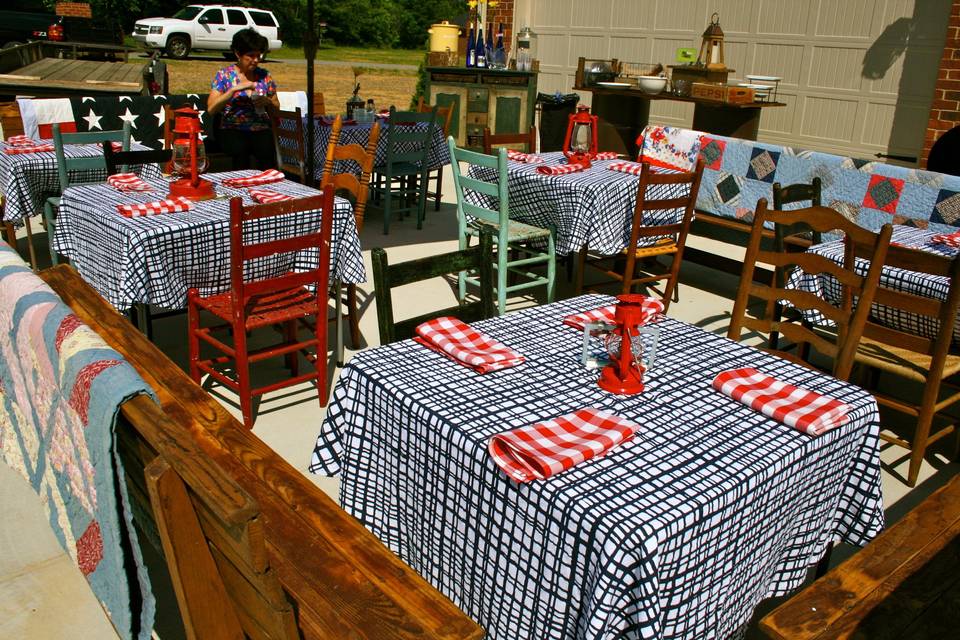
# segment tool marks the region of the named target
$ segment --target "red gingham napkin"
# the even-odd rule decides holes
[[[943,244],[955,248],[960,248],[960,231],[949,234],[938,234],[931,237],[929,242],[937,244]]]
[[[607,306],[564,317],[563,324],[570,326],[582,331],[586,323],[603,322],[610,324],[614,323],[616,304]],[[639,324],[644,325],[653,320],[665,310],[662,300],[650,297],[646,297],[641,303],[642,313]]]
[[[51,152],[55,150],[54,145],[50,144],[36,144],[31,146],[11,146],[3,149],[3,153],[8,155],[21,154],[44,152]]]
[[[642,164],[628,161],[627,161],[610,164],[607,168],[611,170],[629,174],[639,176],[642,171]]]
[[[493,339],[473,329],[458,319],[450,316],[444,316],[421,324],[416,329],[416,341],[482,373],[494,371],[514,366],[525,361],[524,357],[512,349]]]
[[[507,152],[507,156],[508,160],[524,163],[533,164],[538,164],[544,162],[543,158],[535,154],[525,153],[519,151],[508,149]]]
[[[849,406],[835,399],[824,396],[812,391],[801,389],[761,373],[752,367],[723,371],[712,381],[712,386],[725,395],[786,425],[813,436],[819,435],[848,421]]]
[[[222,184],[229,187],[240,187],[259,186],[284,180],[284,174],[276,169],[269,169],[247,177],[230,178],[223,180]]]
[[[153,188],[134,173],[119,173],[107,177],[107,183],[119,191],[124,192],[142,192],[153,191]]]
[[[176,197],[169,199],[145,203],[137,203],[121,205],[117,205],[117,209],[120,214],[128,218],[145,216],[149,215],[187,211],[192,209],[193,203],[188,198],[182,197]]]
[[[14,147],[35,146],[39,144],[36,141],[25,135],[15,135],[17,136],[12,136],[6,139],[6,144]]]
[[[526,482],[536,479],[545,479],[569,469],[577,464],[603,455],[613,448],[634,437],[638,426],[613,414],[591,408],[587,408],[550,420],[519,428],[493,436],[488,445],[488,450],[495,464],[499,467],[512,479],[518,482]]]
[[[576,163],[562,165],[550,166],[543,165],[536,168],[536,171],[545,175],[560,175],[583,171],[585,168],[584,164]]]
[[[616,152],[609,151],[611,152],[598,152],[592,160],[606,160],[617,159],[620,155]]]
[[[288,200],[293,199],[293,196],[280,193],[272,190],[252,188],[248,190],[248,192],[252,199],[258,203],[263,204]]]

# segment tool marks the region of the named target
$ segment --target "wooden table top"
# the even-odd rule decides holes
[[[648,94],[637,88],[613,88],[596,86],[573,88],[577,91],[590,91],[598,94],[611,95],[617,94],[632,98],[642,98],[650,100],[665,100],[701,104],[706,106],[725,107],[736,109],[748,109],[786,106],[786,103],[778,102],[755,102],[738,104],[687,96],[681,96],[664,91],[658,94]]]

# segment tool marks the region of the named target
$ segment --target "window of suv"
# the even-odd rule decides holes
[[[209,9],[200,17],[199,22],[203,24],[223,24],[224,22],[222,9]]]
[[[254,22],[257,26],[270,27],[277,27],[273,14],[263,11],[251,10],[249,13]]]
[[[173,19],[187,20],[187,21],[191,20],[199,14],[202,8],[202,7],[189,6],[182,9],[174,14]]]
[[[236,9],[227,9],[227,17],[229,25],[247,25],[248,23],[247,18],[243,11]]]

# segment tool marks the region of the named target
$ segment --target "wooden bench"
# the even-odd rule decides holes
[[[443,639],[484,637],[481,628],[379,542],[372,534],[242,425],[99,296],[70,266],[61,265],[39,274],[75,313],[129,361],[158,395],[159,407],[145,397],[124,404],[118,439],[135,504],[149,504],[189,638],[296,638]]]
[[[909,638],[913,640],[958,637],[957,607],[960,602],[960,476],[955,476],[948,484],[936,491],[856,554],[798,593],[761,620],[760,627],[768,637],[785,640],[852,638]]]

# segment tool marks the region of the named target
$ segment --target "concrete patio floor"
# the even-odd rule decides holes
[[[116,636],[76,566],[60,548],[49,529],[38,497],[19,476],[0,462],[0,561],[0,638],[107,638]],[[304,386],[267,395],[258,406],[254,433],[337,501],[338,481],[305,472],[325,412],[318,404],[314,387]],[[393,221],[390,235],[382,235],[379,210],[368,211],[367,223],[361,235],[368,275],[372,273],[370,266],[370,248],[380,246],[387,250],[391,263],[456,249],[456,220],[450,171],[446,168],[446,200],[438,213],[430,207],[423,230],[417,231],[412,220]],[[678,302],[671,304],[670,315],[721,335],[726,332],[738,279],[688,262],[683,265]],[[889,525],[960,470],[960,466],[939,451],[928,454],[916,489],[905,485],[907,451],[887,444],[882,449],[884,502]],[[409,292],[394,296],[397,318],[408,317],[428,309],[448,306],[456,300],[448,283],[437,280],[409,286]],[[155,322],[155,343],[177,363],[186,366],[186,316],[177,316]],[[366,348],[379,344],[371,275],[370,282],[360,285],[361,327]],[[239,409],[230,393],[214,387],[213,394],[239,418]],[[558,293],[561,298],[574,294],[561,266]],[[856,551],[843,544],[832,555],[834,565]],[[530,298],[514,298],[509,302],[512,310],[541,302]],[[694,237],[689,245],[717,249],[717,243]],[[45,234],[35,234],[38,255],[45,255]],[[736,249],[721,245],[723,255],[738,257]],[[756,618],[772,608],[774,601],[762,604]],[[753,624],[747,637],[760,637]],[[348,344],[346,359],[353,353]]]

